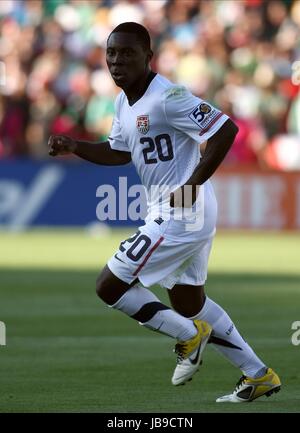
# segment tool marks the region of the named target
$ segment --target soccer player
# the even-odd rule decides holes
[[[100,143],[83,142],[64,136],[51,136],[49,140],[49,154],[53,156],[73,153],[84,159],[100,165],[123,165],[132,161],[147,191],[149,212],[144,225],[130,238],[121,242],[119,249],[103,269],[97,280],[96,294],[108,305],[128,315],[147,328],[158,331],[177,340],[175,347],[178,361],[171,381],[175,385],[181,385],[190,380],[199,367],[205,346],[209,341],[234,365],[243,371],[243,375],[231,394],[218,398],[216,402],[249,402],[263,395],[269,395],[280,390],[280,379],[273,370],[265,365],[241,336],[227,313],[204,293],[208,259],[215,231],[217,210],[214,193],[209,179],[220,164],[234,141],[238,128],[227,116],[208,103],[193,95],[184,87],[173,83],[151,70],[150,63],[152,56],[150,38],[147,30],[137,23],[127,22],[116,27],[108,37],[106,53],[107,64],[113,80],[122,90],[116,98],[114,120],[110,136],[106,142]],[[173,309],[163,304],[148,288],[156,283],[167,289]],[[200,154],[199,144],[206,142],[205,151]]]

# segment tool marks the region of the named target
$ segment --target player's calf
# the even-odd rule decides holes
[[[177,364],[172,381],[176,385],[184,382],[190,379],[197,370],[201,360],[201,355],[208,340],[212,328],[206,323],[198,321],[194,322],[187,318],[182,316],[165,305],[149,290],[142,286],[135,285],[132,287],[120,280],[112,274],[107,266],[97,279],[96,290],[99,297],[111,307],[121,311],[137,321],[145,327],[177,339],[176,352],[178,356]]]
[[[134,287],[120,280],[112,274],[107,266],[97,279],[96,290],[99,297],[109,306],[122,312],[136,320],[142,325],[152,330],[158,331],[164,334],[182,341],[189,340],[195,336],[197,331],[192,321],[180,315],[165,305],[149,290],[142,286],[133,285]]]

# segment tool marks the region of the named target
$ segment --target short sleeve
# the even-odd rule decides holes
[[[130,152],[130,150],[122,136],[119,118],[119,114],[118,103],[119,98],[117,98],[115,104],[115,115],[113,121],[112,128],[109,136],[108,139],[110,146],[113,150],[116,150]]]
[[[205,101],[191,94],[185,87],[178,86],[168,90],[165,95],[164,101],[166,118],[170,125],[179,130],[185,133],[194,140],[201,143],[207,140],[215,134],[228,119],[228,116],[223,113],[212,105]]]

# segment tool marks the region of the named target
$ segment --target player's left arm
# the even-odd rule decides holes
[[[237,126],[231,119],[227,119],[225,123],[221,127],[213,136],[208,139],[203,156],[200,161],[189,180],[185,183],[191,185],[201,185],[210,178],[222,162],[232,145],[239,130]]]
[[[189,185],[192,187],[192,204],[190,198],[188,201],[190,203],[185,203],[184,196],[182,198],[182,194],[184,187],[184,185],[172,194],[171,193],[170,204],[173,207],[180,203],[182,206],[189,206],[194,203],[196,200],[198,194],[198,190],[197,186],[201,185],[209,179],[221,164],[233,143],[238,132],[238,127],[231,119],[227,119],[225,123],[218,129],[216,133],[207,140],[204,153],[199,163],[185,185]]]

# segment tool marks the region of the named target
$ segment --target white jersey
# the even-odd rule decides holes
[[[180,208],[170,209],[168,193],[162,198],[161,203],[157,202],[157,196],[152,194],[153,186],[167,186],[171,192],[179,186],[184,185],[194,171],[201,158],[199,144],[213,136],[229,117],[206,102],[192,95],[186,88],[174,84],[158,74],[152,80],[143,96],[131,107],[124,92],[120,93],[116,100],[116,111],[112,131],[109,140],[112,149],[130,152],[134,164],[142,182],[148,193],[149,212],[144,225],[130,238],[121,242],[119,249],[108,262],[108,266],[113,273],[124,282],[131,284],[136,278],[147,287],[157,284],[170,289],[176,284],[203,285],[206,279],[208,259],[216,226],[217,207],[213,190],[209,180],[201,187],[195,204],[177,222],[176,213]]]
[[[109,141],[112,149],[131,153],[132,161],[143,184],[147,191],[149,211],[153,215],[159,214],[156,210],[158,203],[157,195],[153,195],[153,186],[167,187],[169,192],[186,183],[194,171],[201,158],[199,144],[207,140],[216,133],[228,118],[227,116],[208,103],[193,95],[185,87],[172,83],[158,73],[152,80],[143,96],[130,107],[127,97],[123,91],[118,95],[115,104],[115,115]],[[168,206],[168,198],[164,204]]]

